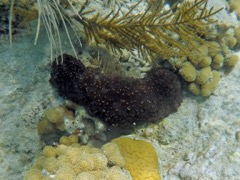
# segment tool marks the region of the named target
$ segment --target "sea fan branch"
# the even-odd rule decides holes
[[[171,9],[167,11],[163,11],[163,3],[153,10],[149,7],[143,14],[133,14],[133,10],[142,2],[140,1],[134,6],[124,15],[120,16],[120,8],[116,11],[112,10],[106,16],[101,16],[97,13],[93,18],[87,18],[86,16],[79,14],[83,18],[78,20],[84,25],[85,32],[89,41],[93,41],[97,44],[101,43],[109,45],[119,51],[124,48],[130,50],[137,48],[141,52],[147,52],[157,54],[166,59],[173,55],[186,55],[190,52],[184,47],[187,45],[191,45],[190,39],[203,43],[206,42],[199,36],[209,33],[206,27],[214,21],[208,19],[222,9],[213,11],[212,7],[209,11],[207,8],[207,0],[197,0],[194,2],[187,2],[174,4]],[[179,38],[177,39],[173,38],[171,34],[176,34]]]

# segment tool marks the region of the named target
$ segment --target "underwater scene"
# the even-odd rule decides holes
[[[0,0],[0,155],[0,180],[178,180],[182,179],[205,180],[240,180],[240,6],[240,0]]]

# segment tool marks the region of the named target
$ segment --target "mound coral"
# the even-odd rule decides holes
[[[189,62],[185,62],[179,72],[182,77],[185,81],[190,82],[194,81],[196,78],[196,70],[194,66]]]
[[[184,60],[181,58],[177,59],[173,63],[175,67],[179,68],[179,75],[188,83],[188,88],[194,95],[209,96],[215,91],[220,81],[220,75],[222,70],[228,70],[228,68],[232,68],[238,63],[239,59],[237,55],[235,55],[233,51],[239,46],[238,39],[238,28],[234,29],[232,27],[228,27],[223,37],[219,37],[218,41],[215,39],[209,42],[209,46],[200,45],[196,45],[196,48],[192,50],[192,54]]]
[[[226,66],[231,67],[233,67],[238,63],[239,59],[238,55],[234,54],[233,54],[227,58],[225,62]]]
[[[212,71],[211,73],[211,69],[210,67],[206,67],[206,68],[201,69],[198,75],[197,74],[196,82],[200,85],[206,84],[208,82],[212,75],[211,76]]]
[[[125,159],[126,163],[124,167],[129,171],[133,179],[134,180],[147,180],[145,179],[154,180],[160,180],[161,178],[159,172],[159,170],[158,157],[154,148],[151,144],[145,141],[141,140],[136,140],[129,138],[125,137],[121,137],[113,140],[112,142],[117,144],[119,148],[121,153]]]
[[[237,27],[235,30],[235,36],[238,42],[239,45],[240,43],[240,27]]]
[[[112,143],[106,144],[104,148],[100,149],[89,146],[82,146],[78,144],[74,143],[67,146],[62,144],[55,147],[46,146],[43,151],[43,154],[36,159],[34,165],[30,170],[25,173],[24,180],[42,180],[46,179],[69,180],[82,180],[93,179],[98,180],[102,179],[109,180],[118,180],[122,179],[126,180],[130,180],[132,179],[128,171],[126,171],[123,166],[126,164],[119,161],[113,162],[113,159],[119,160],[123,160],[125,162],[123,157],[121,154],[119,149],[116,144]],[[106,153],[106,146],[110,151]],[[111,160],[107,158],[111,156]],[[104,153],[109,155],[107,157]],[[111,152],[114,148],[114,152]],[[110,152],[114,154],[109,154]]]
[[[212,76],[211,80],[203,85],[202,84],[201,91],[201,95],[204,96],[209,96],[216,88],[220,80],[220,74],[219,72],[214,70],[213,72],[212,70]]]
[[[42,119],[38,122],[37,127],[39,134],[45,134],[57,131],[58,130],[62,131],[65,129],[64,124],[64,117],[71,118],[73,117],[73,113],[65,108],[66,107],[60,106],[58,107],[53,107],[46,110],[43,114]]]
[[[97,70],[92,68],[86,68],[81,61],[74,58],[68,55],[63,55],[62,63],[57,63],[61,60],[61,56],[53,62],[51,69],[51,77],[50,82],[57,90],[60,95],[78,104],[82,105],[92,114],[110,125],[121,126],[132,124],[140,124],[147,120],[150,121],[154,121],[159,120],[169,115],[170,113],[175,112],[182,102],[181,87],[176,75],[166,69],[160,68],[154,68],[148,72],[145,78],[141,79],[137,79],[118,76],[108,76],[103,74]]]
[[[230,6],[230,10],[233,11],[235,11],[238,18],[240,19],[240,1],[238,0],[230,0],[229,2]]]
[[[101,141],[105,141],[106,139],[104,132],[106,128],[104,124],[99,120],[95,118],[90,116],[83,107],[78,106],[71,102],[67,102],[67,104],[61,106],[49,108],[44,112],[42,117],[40,121],[38,122],[37,127],[38,131],[42,138],[47,144],[51,144],[58,141],[61,135],[60,143],[63,144],[68,145],[74,142],[78,143],[78,138],[81,143],[85,144],[94,139],[95,138]],[[55,137],[51,141],[49,136]],[[69,137],[63,135],[68,135]],[[75,135],[77,136],[70,136]]]
[[[109,142],[111,143],[108,143],[102,146],[102,150],[104,155],[106,155],[106,156],[109,160],[109,161],[112,165],[116,165],[122,167],[124,167],[125,163],[125,159],[123,157],[120,153],[119,148],[117,144],[113,143]]]
[[[42,180],[46,179],[69,180],[103,180],[101,179],[110,180],[161,180],[159,169],[158,158],[154,147],[149,143],[143,140],[136,140],[126,137],[122,137],[114,139],[100,148],[96,148],[89,146],[82,146],[76,143],[65,145],[62,144],[55,147],[46,146],[43,151],[43,154],[36,159],[31,169],[25,173],[24,180]],[[51,149],[53,153],[49,153]]]

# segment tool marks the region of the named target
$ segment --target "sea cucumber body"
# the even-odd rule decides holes
[[[107,76],[95,69],[87,68],[78,60],[68,55],[64,55],[62,63],[53,62],[51,69],[51,77],[50,82],[57,90],[60,95],[80,105],[82,105],[87,109],[90,114],[101,119],[110,125],[121,126],[132,124],[141,124],[148,121],[153,121],[160,120],[169,115],[170,113],[175,112],[182,102],[181,87],[177,77],[174,73],[160,67],[154,68],[147,73],[146,77],[142,79],[128,78],[120,76]]]

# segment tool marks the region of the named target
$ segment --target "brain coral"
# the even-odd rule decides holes
[[[113,140],[112,142],[117,144],[119,147],[120,151],[124,158],[126,162],[125,166],[123,167],[125,168],[129,171],[133,179],[134,180],[160,180],[161,178],[159,172],[159,170],[158,157],[154,148],[151,144],[145,141],[141,140],[136,140],[129,138],[125,137],[121,137]]]
[[[121,125],[121,126],[134,123],[138,124],[147,120],[152,121],[159,120],[169,115],[170,113],[175,112],[182,102],[181,88],[177,76],[168,70],[161,68],[154,68],[148,72],[145,78],[141,79],[137,79],[118,76],[108,76],[95,69],[86,67],[78,60],[68,55],[63,55],[63,59],[62,63],[57,63],[61,61],[61,57],[57,58],[52,64],[51,69],[51,77],[50,82],[58,91],[60,95],[78,104],[82,105],[87,109],[89,113],[103,120],[110,125]]]

